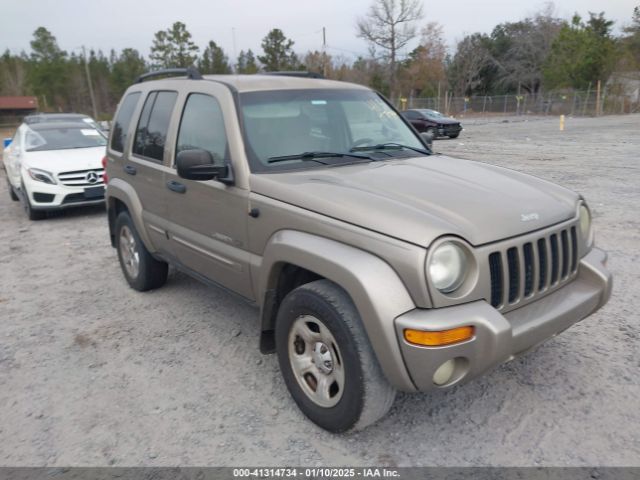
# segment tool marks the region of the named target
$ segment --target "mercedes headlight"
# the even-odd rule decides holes
[[[467,257],[463,249],[453,242],[445,242],[437,247],[432,253],[427,268],[428,275],[433,285],[442,293],[451,293],[460,287],[463,283],[465,279],[467,271]]]
[[[30,177],[34,180],[49,184],[56,184],[53,174],[44,170],[37,169],[33,168],[30,168],[27,170]]]
[[[591,219],[591,215],[589,210],[586,205],[582,204],[579,210],[579,220],[582,237],[585,242],[587,247],[590,247],[593,241],[593,235]]]

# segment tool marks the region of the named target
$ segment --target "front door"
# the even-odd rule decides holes
[[[253,298],[249,268],[249,254],[247,250],[248,191],[215,180],[205,181],[194,181],[180,178],[173,165],[165,176],[167,192],[168,227],[172,250],[182,264],[194,272],[248,298]],[[216,164],[231,164],[223,114],[215,94],[215,88],[226,88],[213,84],[208,93],[191,93],[185,99],[175,144],[175,158],[180,151],[192,149],[206,150],[211,154]]]

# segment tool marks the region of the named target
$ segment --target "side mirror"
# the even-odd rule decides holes
[[[176,158],[176,165],[178,175],[183,178],[192,180],[203,181],[215,179],[219,179],[220,181],[227,180],[229,175],[229,168],[227,165],[221,166],[214,165],[213,157],[210,152],[199,149],[191,149],[179,152]]]
[[[430,130],[421,133],[421,136],[426,143],[431,148],[433,144],[434,136],[433,132]]]

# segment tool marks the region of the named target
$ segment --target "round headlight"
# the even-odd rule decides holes
[[[590,213],[588,209],[585,205],[580,205],[579,218],[580,226],[582,237],[585,241],[588,246],[591,242],[591,217]]]
[[[451,242],[445,242],[439,246],[433,251],[428,266],[428,274],[431,281],[438,290],[443,293],[451,293],[460,287],[464,281],[466,274],[466,267],[467,261],[465,253],[459,246]]]

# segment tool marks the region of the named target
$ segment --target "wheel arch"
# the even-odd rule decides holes
[[[106,204],[108,216],[109,230],[111,245],[115,247],[115,221],[119,213],[123,211],[127,211],[131,217],[137,231],[140,237],[149,251],[153,251],[153,245],[150,240],[144,227],[142,215],[143,209],[139,198],[132,186],[120,179],[114,178],[109,181],[106,191]]]
[[[403,361],[394,327],[394,318],[416,307],[398,274],[382,259],[365,251],[336,241],[299,231],[283,230],[273,235],[267,245],[262,260],[258,285],[258,297],[261,301],[261,351],[268,353],[274,350],[273,333],[279,304],[285,294],[300,285],[321,278],[334,282],[347,292],[359,312],[370,342],[382,369],[389,382],[398,389],[413,392],[415,388],[408,374]]]

